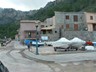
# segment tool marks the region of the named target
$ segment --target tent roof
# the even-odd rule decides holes
[[[61,38],[55,42],[71,42],[67,39],[62,37],[63,38]]]
[[[73,42],[85,42],[85,41],[77,37],[75,37],[69,41]]]

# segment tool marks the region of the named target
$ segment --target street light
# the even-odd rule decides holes
[[[36,25],[36,55],[39,55],[38,50],[38,40],[37,42],[38,35],[37,37],[38,31],[37,32],[38,25]]]

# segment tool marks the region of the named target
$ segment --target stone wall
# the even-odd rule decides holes
[[[47,34],[45,35],[41,34],[41,36],[48,36],[49,37],[48,41],[55,41],[59,39],[61,38],[59,37],[64,37],[70,40],[74,38],[75,37],[77,37],[83,40],[88,41],[88,40],[95,41],[96,43],[96,31],[88,32],[90,31],[61,31],[61,32],[57,29],[58,30],[53,30],[53,34]],[[54,32],[57,31],[57,33]]]
[[[96,31],[91,32],[87,31],[64,31],[66,32],[62,32],[62,37],[64,37],[70,40],[71,39],[75,37],[77,37],[86,41],[91,40],[92,41],[96,41]]]

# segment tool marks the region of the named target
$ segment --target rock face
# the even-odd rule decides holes
[[[24,11],[26,12],[20,11],[18,9],[18,11],[14,9],[10,8],[6,8],[4,9],[0,8],[0,24],[9,24],[16,21],[23,19],[28,19],[28,15],[29,16],[35,13],[37,11],[33,10],[35,11]]]

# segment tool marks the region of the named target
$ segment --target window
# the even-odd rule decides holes
[[[70,27],[69,24],[66,24],[66,28],[68,31]]]
[[[51,34],[52,34],[52,30],[48,30],[48,33]]]
[[[74,15],[74,21],[78,22],[76,21],[78,21],[78,16],[76,15]]]
[[[74,24],[74,30],[78,30],[78,24]]]
[[[41,25],[41,28],[45,27],[43,26],[45,25]]]
[[[90,16],[90,20],[93,20],[93,16]]]
[[[54,32],[57,33],[57,31]]]
[[[42,34],[46,34],[46,30],[42,31],[44,33]]]
[[[66,17],[67,21],[69,18],[69,16],[67,14]]]

